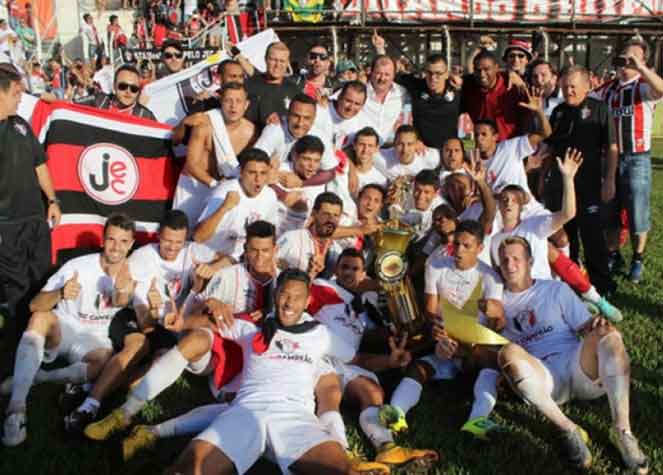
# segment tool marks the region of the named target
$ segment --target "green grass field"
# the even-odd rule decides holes
[[[472,377],[427,387],[421,402],[409,415],[410,433],[400,441],[406,445],[438,449],[441,455],[439,466],[431,473],[455,475],[467,474],[550,475],[569,473],[560,462],[551,426],[521,402],[508,395],[498,403],[494,417],[509,429],[500,440],[490,444],[476,442],[462,437],[458,430],[469,412],[472,398]],[[663,141],[659,141],[655,148],[652,212],[654,224],[646,259],[646,278],[638,287],[619,277],[619,290],[613,301],[624,310],[625,321],[620,325],[632,360],[632,424],[645,452],[650,456],[652,474],[663,473],[663,327],[663,153]],[[121,460],[119,438],[100,444],[68,438],[62,428],[62,416],[58,413],[56,401],[61,388],[43,384],[32,391],[29,398],[28,441],[15,449],[0,448],[0,474],[81,474],[86,475],[135,474],[146,475],[160,473],[177,455],[188,441],[183,438],[160,442],[155,451],[141,455],[126,465]],[[588,431],[592,440],[590,446],[595,462],[590,473],[606,475],[622,473],[621,458],[608,441],[609,409],[606,398],[591,402],[574,402],[564,407],[568,415]],[[183,378],[141,413],[141,421],[157,422],[209,401],[206,381],[188,376]],[[356,410],[347,407],[344,411],[351,444],[368,456],[372,455],[370,444],[358,431]],[[251,474],[272,474],[278,472],[266,463],[258,463]],[[105,413],[123,401],[123,395],[118,394],[103,407]],[[2,377],[12,371],[6,350],[2,357]]]

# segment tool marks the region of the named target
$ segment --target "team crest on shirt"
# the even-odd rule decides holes
[[[281,338],[283,339],[276,340],[275,343],[276,346],[280,351],[289,355],[293,354],[296,351],[300,349],[301,345],[297,342],[290,340],[286,338]]]
[[[94,306],[98,313],[102,313],[107,310],[113,307],[112,297],[112,293],[107,294],[103,293],[98,293],[95,299]]]
[[[584,106],[581,110],[581,117],[584,121],[585,120],[589,118],[591,114],[591,110],[588,106]]]
[[[27,129],[25,125],[21,123],[17,122],[14,122],[14,127],[17,132],[24,136],[26,136],[27,132]]]
[[[284,105],[286,110],[289,109],[290,103],[291,102],[290,98],[286,96],[285,98],[284,96]]]
[[[453,101],[455,97],[455,93],[452,91],[447,91],[444,96],[445,101],[447,102],[451,102]]]
[[[167,281],[165,285],[164,284],[164,289],[165,293],[168,298],[172,297],[175,298],[180,294],[183,285],[181,277],[175,277],[174,279]]]
[[[428,93],[427,92],[423,92],[420,97],[423,100],[428,100],[430,97]]]
[[[534,328],[537,322],[537,318],[535,312],[529,308],[528,310],[524,310],[517,314],[514,319],[514,325],[517,331],[521,333],[527,330]]]

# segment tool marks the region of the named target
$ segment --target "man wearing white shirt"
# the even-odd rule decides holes
[[[336,99],[331,100],[327,106],[323,108],[323,113],[316,116],[316,121],[315,126],[324,130],[331,130],[332,144],[339,150],[351,144],[356,132],[370,123],[370,118],[361,113],[363,107],[366,102],[367,94],[366,86],[359,81],[350,81],[344,83]]]
[[[126,257],[134,242],[135,223],[124,214],[112,214],[108,218],[104,227],[103,249],[101,253],[93,253],[69,261],[52,276],[41,291],[29,304],[33,313],[17,347],[13,376],[2,384],[3,388],[11,386],[11,397],[7,408],[2,441],[5,446],[12,447],[21,444],[27,437],[26,409],[28,392],[34,382],[63,382],[84,383],[96,378],[112,354],[112,344],[108,336],[108,328],[115,314],[128,303],[135,283],[132,279]],[[53,362],[59,356],[65,357],[70,364],[66,367],[49,371],[39,370],[42,362]]]
[[[395,83],[396,66],[395,62],[391,57],[384,55],[378,55],[373,61],[371,67],[371,73],[367,87],[367,99],[362,111],[362,115],[372,120],[381,139],[381,143],[390,144],[395,140],[394,135],[400,125],[411,123],[411,97],[405,88]]]
[[[333,148],[331,144],[331,131],[325,131],[317,130],[313,127],[317,109],[315,100],[304,94],[299,94],[291,99],[286,118],[279,123],[266,125],[254,146],[264,151],[272,160],[277,170],[281,164],[286,162],[293,146],[297,140],[307,135],[313,135],[319,137],[325,146],[325,152],[322,162],[322,168],[326,173],[322,176],[316,176],[316,184],[324,184],[333,178],[333,168],[338,164],[333,152]],[[305,183],[306,186],[314,183]]]
[[[589,439],[588,434],[565,415],[558,405],[573,399],[592,400],[605,395],[609,401],[612,423],[608,436],[620,453],[629,473],[648,474],[649,464],[631,430],[630,419],[630,365],[622,337],[616,329],[600,317],[592,318],[585,307],[565,283],[554,281],[533,279],[531,275],[532,256],[528,241],[520,237],[514,236],[504,240],[500,246],[500,269],[505,283],[504,306],[506,325],[501,334],[512,342],[502,348],[498,356],[499,364],[503,374],[517,394],[534,407],[559,430],[568,462],[578,469],[587,470],[592,464],[592,456],[586,444]]]
[[[193,236],[196,242],[204,243],[214,251],[237,261],[243,251],[246,225],[258,220],[266,220],[275,224],[277,213],[277,200],[275,192],[267,185],[269,174],[271,167],[269,157],[261,150],[253,148],[243,151],[238,157],[240,164],[240,179],[225,180],[214,190],[199,220]]]
[[[395,135],[394,146],[391,148],[382,150],[376,158],[375,166],[386,176],[389,181],[393,181],[400,177],[413,177],[423,169],[434,169],[440,166],[440,156],[438,150],[426,147],[424,153],[417,153],[419,138],[417,131],[412,125],[401,125],[397,130]]]
[[[499,142],[499,136],[496,123],[490,119],[483,119],[475,122],[475,146],[479,151],[481,159],[485,161],[487,172],[487,183],[494,192],[498,192],[506,185],[516,184],[528,192],[532,201],[523,160],[534,153],[541,142],[551,135],[552,130],[543,110],[541,98],[536,96],[529,96],[529,102],[518,104],[523,108],[527,109],[536,114],[538,128],[535,132]],[[533,202],[528,207],[528,211],[541,212],[542,205]]]
[[[353,156],[353,164],[349,171],[350,174],[354,173],[357,177],[357,191],[369,184],[376,184],[386,189],[388,182],[387,178],[375,165],[375,160],[379,150],[379,137],[376,131],[371,127],[364,127],[355,134],[352,148]]]

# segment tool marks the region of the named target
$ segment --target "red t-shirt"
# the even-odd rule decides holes
[[[499,73],[495,87],[487,92],[481,89],[473,77],[468,78],[463,84],[461,110],[468,113],[473,122],[482,119],[490,119],[496,121],[500,141],[514,137],[524,132],[522,125],[527,121],[528,111],[518,106],[518,102],[527,101],[526,96],[513,86],[510,91],[507,91],[507,78],[506,73]]]
[[[167,32],[165,25],[161,24],[156,24],[153,29],[153,34],[154,44],[156,48],[161,48],[166,36]]]

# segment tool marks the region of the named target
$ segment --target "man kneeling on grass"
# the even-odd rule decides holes
[[[4,381],[0,388],[4,392],[11,390],[11,396],[4,425],[3,444],[9,447],[20,445],[27,438],[26,419],[26,402],[29,389],[33,384],[42,382],[83,383],[94,380],[112,355],[112,343],[108,336],[108,328],[115,314],[127,304],[135,284],[131,277],[126,257],[134,242],[135,223],[125,214],[113,214],[108,217],[104,229],[102,253],[95,253],[70,260],[56,274],[51,277],[41,291],[29,304],[33,313],[27,327],[18,344],[13,376]],[[63,368],[47,371],[39,368],[43,362],[52,362],[59,356],[65,357],[70,365]]]
[[[506,322],[502,335],[512,342],[501,349],[498,358],[502,372],[513,388],[524,400],[533,405],[561,431],[563,444],[570,464],[581,469],[588,469],[592,463],[592,456],[586,444],[588,440],[587,433],[564,414],[557,405],[573,399],[593,399],[606,395],[610,405],[612,420],[610,439],[620,452],[625,465],[634,473],[645,475],[649,469],[648,460],[639,447],[636,437],[632,434],[629,417],[630,363],[620,333],[603,318],[592,318],[581,301],[566,284],[557,281],[531,279],[532,253],[528,240],[513,235],[503,240],[499,247],[500,267],[505,284],[504,307]]]

